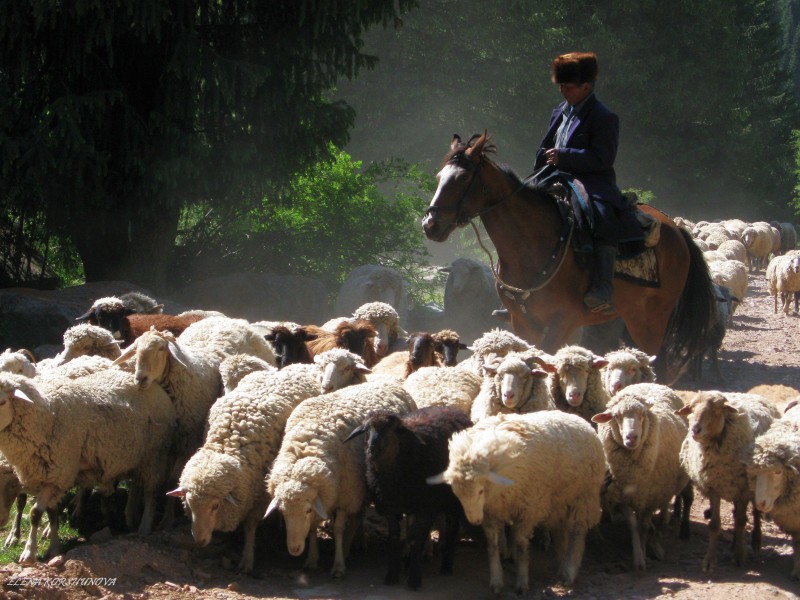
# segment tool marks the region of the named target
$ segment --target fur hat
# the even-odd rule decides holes
[[[573,84],[592,83],[596,80],[598,73],[598,67],[596,55],[592,52],[573,52],[566,54],[560,55],[553,60],[552,67],[552,82],[559,84]]]

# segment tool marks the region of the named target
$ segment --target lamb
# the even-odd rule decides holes
[[[376,334],[376,330],[369,322],[361,320],[343,321],[338,324],[333,332],[311,325],[305,327],[307,331],[317,337],[305,343],[312,358],[316,355],[334,348],[343,348],[362,357],[367,367],[371,368],[379,361],[374,348],[374,338]]]
[[[412,373],[422,367],[435,366],[441,366],[441,362],[437,356],[436,349],[437,344],[432,334],[425,332],[415,332],[409,335],[407,344],[408,348],[404,351],[393,352],[378,362],[371,370],[375,375],[396,377],[400,379],[405,379]]]
[[[148,533],[152,524],[155,492],[163,487],[168,467],[162,458],[172,443],[176,412],[168,395],[158,385],[144,391],[134,384],[129,373],[111,369],[76,380],[41,382],[15,375],[1,374],[0,379],[3,401],[0,405],[0,451],[14,467],[23,487],[37,498],[31,512],[31,530],[19,562],[26,563],[36,561],[38,529],[43,511],[47,510],[51,525],[51,553],[59,553],[57,504],[65,492],[73,486],[109,485],[118,480],[131,476],[141,483],[144,494],[144,511],[138,529],[140,534]],[[133,527],[133,515],[126,511],[129,527]]]
[[[449,486],[441,484],[431,486],[426,483],[426,478],[442,472],[448,464],[448,443],[452,435],[471,426],[470,420],[462,411],[448,407],[426,407],[402,416],[383,411],[373,413],[351,433],[347,440],[351,440],[365,433],[366,471],[367,487],[379,513],[387,518],[391,543],[385,584],[397,583],[401,566],[400,517],[405,514],[410,517],[408,587],[414,591],[421,587],[421,558],[435,518],[439,514],[445,514],[444,548],[442,554],[441,574],[452,574],[454,554],[463,512],[461,505]]]
[[[305,548],[305,538],[311,533],[306,567],[316,567],[318,560],[316,529],[317,518],[328,519],[328,514],[334,517],[335,556],[332,574],[336,577],[345,576],[345,554],[353,535],[344,540],[347,519],[356,521],[363,512],[366,494],[364,451],[355,445],[343,443],[345,439],[372,411],[385,410],[402,415],[417,409],[412,397],[398,383],[368,382],[360,385],[347,387],[332,393],[307,399],[297,406],[287,422],[284,438],[267,481],[267,489],[272,499],[265,516],[277,509],[282,513],[286,524],[288,552],[293,556],[299,556]]]
[[[473,402],[481,389],[481,378],[471,372],[458,369],[445,369],[438,367],[423,367],[410,375],[403,383],[404,389],[410,393],[419,408],[434,406],[446,406],[453,407],[469,415]]]
[[[456,331],[449,329],[445,329],[439,331],[433,335],[436,346],[436,352],[441,355],[440,362],[445,366],[451,367],[457,365],[457,357],[459,350],[467,349],[467,345],[460,341],[460,336]]]
[[[548,373],[544,368],[544,361],[530,353],[516,353],[512,352],[502,358],[498,364],[483,366],[486,374],[482,383],[480,392],[473,402],[470,413],[471,421],[476,423],[485,418],[501,413],[526,413],[544,410],[554,410],[556,407],[547,381]]]
[[[769,429],[756,438],[748,472],[751,478],[755,478],[755,489],[754,500],[756,509],[770,516],[776,525],[792,537],[793,553],[793,566],[790,577],[800,580],[800,476],[797,472],[800,468],[800,456],[797,451],[800,446],[800,420],[787,420],[784,414],[784,420],[775,421]]]
[[[213,531],[233,531],[241,524],[244,530],[244,545],[238,570],[251,573],[253,567],[255,531],[268,504],[263,481],[278,451],[286,422],[293,409],[302,401],[318,394],[319,385],[316,369],[311,365],[298,365],[287,369],[256,372],[244,378],[238,387],[215,402],[209,414],[204,444],[187,462],[180,477],[179,486],[167,495],[182,498],[192,521],[192,535],[197,545],[203,547],[210,543]]]
[[[551,371],[550,381],[550,390],[556,407],[560,410],[578,415],[589,422],[594,415],[605,410],[609,397],[602,380],[601,369],[607,365],[606,360],[579,346],[565,346],[559,350],[545,368]]]
[[[712,282],[730,289],[734,297],[738,299],[733,308],[735,309],[744,299],[747,293],[748,285],[748,272],[745,264],[737,260],[728,260],[712,263],[709,267],[709,272]]]
[[[689,483],[689,478],[680,463],[680,449],[688,429],[685,421],[675,414],[675,406],[682,405],[681,401],[668,387],[652,383],[641,383],[628,386],[612,398],[604,412],[596,414],[592,419],[598,426],[598,435],[603,444],[609,472],[602,494],[603,508],[609,512],[620,511],[627,522],[631,533],[634,569],[645,569],[645,553],[652,515],[659,509],[666,515],[666,508],[673,497],[680,494]],[[689,537],[689,505],[684,507],[681,528],[681,537]],[[663,554],[662,548],[656,546],[656,554]]]
[[[638,383],[654,382],[656,377],[652,367],[656,357],[650,356],[638,349],[625,347],[606,353],[604,357],[607,363],[602,369],[601,374],[603,385],[609,397],[613,397],[623,389],[630,385]]]
[[[761,225],[754,223],[743,231],[741,239],[747,250],[749,271],[757,270],[763,267],[767,258],[772,251],[773,245],[773,235],[770,227],[766,224]]]
[[[305,328],[295,323],[279,322],[269,327],[269,331],[264,338],[271,344],[277,359],[277,368],[282,368],[290,364],[301,363],[312,363],[312,357],[305,343],[314,340],[317,336],[311,333]]]
[[[31,378],[37,375],[36,360],[32,353],[25,349],[21,349],[14,351],[8,348],[0,355],[0,372],[7,373],[16,374]]]
[[[517,570],[516,591],[521,594],[529,591],[529,540],[535,527],[542,527],[552,535],[558,567],[558,578],[568,586],[574,581],[582,561],[587,531],[598,523],[600,518],[600,493],[606,468],[602,444],[590,425],[579,417],[558,411],[542,411],[528,414],[501,414],[482,420],[471,428],[454,434],[450,441],[448,468],[441,474],[428,479],[429,484],[448,482],[462,504],[468,521],[474,525],[482,525],[487,539],[491,591],[499,594],[504,586],[498,541],[504,523],[512,526]]]
[[[759,396],[712,391],[700,393],[675,414],[688,417],[689,432],[681,447],[681,464],[697,488],[708,498],[710,503],[709,544],[702,566],[704,572],[715,571],[717,562],[716,545],[720,530],[720,499],[733,501],[735,523],[733,549],[737,565],[742,565],[745,559],[744,534],[747,504],[753,500],[753,494],[749,484],[746,467],[750,463],[755,438],[766,431],[779,414],[769,401]],[[754,550],[761,549],[760,513],[754,508],[754,524],[751,542]]]
[[[320,390],[322,394],[333,392],[347,386],[360,384],[367,381],[366,377],[371,371],[365,364],[361,356],[340,348],[335,348],[314,356],[314,362],[322,371]]]
[[[260,358],[247,354],[235,354],[225,359],[220,363],[219,370],[225,393],[228,393],[234,390],[242,379],[253,372],[269,371],[275,371],[276,368]]]
[[[780,294],[783,314],[789,315],[795,293],[800,292],[800,256],[792,255],[775,256],[767,267],[765,275],[769,292],[774,300],[774,313],[777,313],[778,294]]]

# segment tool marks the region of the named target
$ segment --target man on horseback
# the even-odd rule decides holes
[[[548,130],[537,151],[534,172],[548,165],[574,177],[582,183],[591,201],[594,224],[593,236],[594,256],[591,284],[583,302],[596,313],[613,314],[612,295],[615,258],[624,227],[619,216],[631,210],[616,184],[614,165],[619,139],[619,118],[595,97],[594,86],[599,71],[596,55],[590,52],[575,52],[557,56],[552,63],[552,79],[565,99],[552,113]]]

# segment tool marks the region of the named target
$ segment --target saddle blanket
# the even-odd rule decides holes
[[[658,263],[657,257],[653,248],[647,248],[641,253],[631,258],[623,259],[617,259],[615,263],[615,277],[637,285],[656,288],[660,286]]]

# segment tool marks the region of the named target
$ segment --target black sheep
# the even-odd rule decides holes
[[[429,485],[425,478],[443,472],[448,464],[448,443],[453,433],[470,427],[472,423],[463,412],[449,407],[427,407],[402,416],[381,411],[372,414],[349,435],[348,440],[365,433],[366,471],[367,485],[378,512],[387,518],[390,537],[389,562],[385,578],[386,585],[396,583],[399,579],[402,550],[400,540],[400,520],[405,513],[409,518],[409,567],[408,588],[415,590],[421,588],[421,564],[422,554],[436,515],[444,514],[446,522],[442,555],[441,574],[452,574],[453,558],[463,511],[462,506],[447,484]]]

